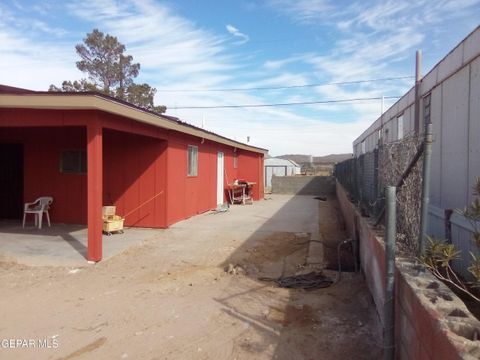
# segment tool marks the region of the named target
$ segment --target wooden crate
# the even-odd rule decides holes
[[[116,214],[116,206],[103,206],[102,209],[102,216],[104,217],[108,216],[112,216]]]
[[[115,215],[111,216],[111,215],[107,217],[109,218],[104,218],[103,225],[103,232],[109,234],[113,232],[123,232],[124,217],[123,219],[122,217]]]

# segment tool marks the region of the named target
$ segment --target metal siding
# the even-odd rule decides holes
[[[421,84],[420,91],[421,96],[423,96],[427,93],[437,84],[438,68],[436,67],[430,71],[422,80]]]
[[[459,260],[454,260],[452,264],[453,269],[463,277],[468,280],[471,279],[471,275],[467,269],[469,267],[471,260],[470,252],[477,255],[480,253],[475,243],[472,238],[473,230],[472,224],[462,215],[457,212],[454,212],[451,217],[452,241],[456,248],[461,251]]]
[[[387,124],[388,134],[387,140],[388,142],[392,142],[394,139],[394,121],[390,119]]]
[[[470,95],[469,138],[469,156],[468,191],[468,198],[467,203],[470,203],[473,199],[473,187],[475,183],[475,178],[480,176],[480,137],[479,139],[480,131],[480,58],[478,58],[471,64],[470,81]]]
[[[395,116],[392,121],[392,141],[397,141],[398,139],[398,118]]]
[[[427,96],[424,96],[420,99],[419,104],[420,109],[419,114],[419,133],[422,134],[424,133],[424,118],[425,114],[424,107],[424,98]],[[431,104],[431,101],[430,102]]]
[[[374,131],[372,135],[372,146],[371,151],[374,151],[378,146],[379,137],[378,136],[378,131]]]
[[[465,205],[465,195],[468,190],[467,178],[468,170],[468,111],[469,73],[468,68],[464,68],[454,76],[445,81],[443,85],[443,92],[442,115],[443,119],[442,140],[442,167],[443,171],[441,175],[442,181],[442,208],[463,208]]]
[[[434,140],[432,146],[431,164],[430,199],[431,204],[436,206],[441,207],[441,188],[442,166],[441,150],[442,146],[442,116],[441,87],[437,87],[431,94],[431,118],[433,129],[433,136]]]
[[[281,166],[282,167],[278,166],[280,167],[272,167],[272,174],[276,176],[286,176],[285,169],[285,167]]]
[[[445,239],[445,213],[444,209],[429,204],[428,221],[428,234],[433,237],[437,239]]]
[[[464,63],[466,63],[474,58],[480,54],[480,30],[476,29],[478,30],[473,33],[465,40],[464,45],[463,59]]]
[[[445,79],[453,73],[462,66],[463,62],[463,42],[462,42],[438,64],[438,76],[437,81],[441,81]]]
[[[464,208],[473,198],[473,187],[476,177],[480,175],[480,142],[477,137],[480,132],[480,57],[480,28],[477,28],[474,32],[432,69],[422,81],[420,90],[422,97],[431,91],[431,119],[433,123],[434,139],[432,151],[432,169],[429,216],[429,234],[439,238],[445,238],[444,209]],[[470,263],[469,252],[476,249],[471,238],[473,229],[458,211],[452,217],[452,241],[462,252],[462,260],[454,261],[454,267],[464,276],[469,276],[467,269]],[[405,126],[411,131],[414,126],[414,112],[413,99],[414,89],[410,89],[403,97],[382,115],[384,130],[388,129],[388,137],[384,137],[385,141],[390,142],[396,139],[396,124],[394,120],[404,110]],[[359,157],[360,141],[377,132],[371,126],[354,141],[355,154]],[[420,131],[423,132],[423,98],[420,102]],[[473,61],[469,65],[462,68],[468,61]]]
[[[414,115],[414,105],[410,106],[406,109],[406,113],[408,114],[409,123],[408,124],[408,128],[409,134],[413,134],[415,130],[414,127],[415,118]]]

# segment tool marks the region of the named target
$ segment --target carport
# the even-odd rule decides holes
[[[126,226],[165,228],[176,222],[211,209],[224,202],[224,190],[227,182],[237,178],[243,178],[258,184],[254,192],[254,200],[263,199],[263,156],[266,150],[240,143],[184,123],[177,119],[156,114],[99,93],[65,93],[35,92],[0,85],[0,167],[7,170],[0,175],[0,203],[4,204],[0,213],[0,219],[20,219],[23,214],[23,203],[41,196],[52,196],[54,200],[51,216],[53,223],[88,224],[87,260],[98,262],[102,259],[102,205],[116,205],[118,215],[127,215]],[[195,155],[195,161],[190,161],[191,153]],[[193,165],[195,173],[189,174]]]
[[[51,212],[52,220],[57,223],[74,224],[88,224],[88,243],[87,260],[98,261],[102,258],[102,218],[101,209],[103,204],[116,204],[118,213],[123,214],[143,203],[146,203],[126,219],[126,224],[145,227],[165,227],[164,202],[160,196],[165,183],[165,171],[161,171],[162,155],[165,149],[165,140],[140,135],[131,127],[128,133],[118,130],[119,126],[110,126],[99,121],[99,114],[94,111],[54,110],[30,109],[32,110],[11,109],[2,111],[1,152],[0,165],[8,176],[1,176],[0,196],[3,200],[2,218],[19,219],[23,216],[23,201],[31,201],[40,196],[46,195],[53,196],[54,202]]]

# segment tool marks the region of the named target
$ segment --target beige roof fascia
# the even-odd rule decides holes
[[[71,94],[59,93],[43,93],[39,94],[0,94],[0,108],[18,108],[41,109],[86,110],[98,110],[125,117],[144,123],[158,127],[183,133],[202,138],[249,151],[266,154],[268,150],[244,144],[190,125],[180,123],[180,121],[172,120],[138,108],[130,106],[126,103],[117,102],[115,99],[92,94],[85,94],[77,93]]]

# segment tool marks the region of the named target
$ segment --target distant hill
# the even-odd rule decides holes
[[[337,163],[349,159],[353,157],[353,153],[349,153],[347,154],[331,154],[326,156],[314,157],[313,158],[313,162],[316,163]]]
[[[289,154],[285,155],[277,156],[277,158],[285,159],[286,160],[290,160],[294,161],[299,164],[305,163],[309,163],[311,158],[311,156],[310,155],[292,154]]]
[[[347,159],[351,159],[353,155],[350,153],[348,154],[332,154],[325,156],[313,156],[309,155],[299,154],[289,154],[278,156],[276,157],[283,159],[292,160],[299,164],[309,163],[311,158],[314,164],[328,164],[341,162]]]

